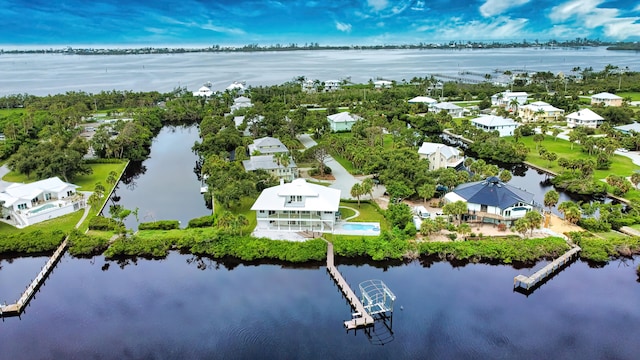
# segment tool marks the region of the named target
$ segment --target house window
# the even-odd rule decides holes
[[[21,203],[23,204],[18,204],[18,206],[17,206],[19,210],[23,210],[27,208],[27,204],[25,203]]]
[[[70,190],[66,192],[67,196],[69,196],[73,195],[73,191],[71,190]]]
[[[260,215],[261,214],[264,214],[264,210],[259,210]]]
[[[276,212],[277,211],[269,210],[268,215],[274,215]]]
[[[51,194],[49,193],[45,193],[44,196],[45,201],[47,201],[51,200]]]

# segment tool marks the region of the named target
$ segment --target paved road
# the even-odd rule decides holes
[[[350,199],[352,198],[350,194],[351,189],[355,183],[361,182],[352,175],[341,165],[337,161],[330,156],[325,161],[325,165],[329,166],[332,170],[332,174],[335,178],[329,187],[341,190],[341,198]],[[318,144],[307,134],[303,134],[297,137],[306,148],[312,147]]]
[[[5,191],[3,190],[7,188],[10,183],[2,180],[3,177],[10,172],[10,171],[6,165],[2,165],[4,166],[0,166],[0,191]]]

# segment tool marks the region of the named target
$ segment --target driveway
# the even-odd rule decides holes
[[[341,198],[348,199],[352,199],[350,192],[354,184],[362,182],[352,175],[332,157],[329,155],[325,161],[325,165],[329,166],[332,170],[332,174],[335,178],[329,187],[341,190]],[[298,135],[298,138],[305,148],[310,148],[318,144],[307,134]]]
[[[7,182],[2,180],[3,177],[10,172],[10,171],[6,165],[2,165],[4,166],[0,166],[0,191],[4,191],[11,183]]]

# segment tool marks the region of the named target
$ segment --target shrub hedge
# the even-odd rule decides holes
[[[89,220],[88,225],[88,230],[109,231],[114,231],[119,230],[121,226],[116,220],[109,218],[101,216],[95,216]]]
[[[138,227],[139,230],[166,230],[179,229],[180,225],[179,221],[175,220],[160,220],[160,221],[140,223]]]
[[[45,231],[41,230],[37,230],[32,232],[24,232],[8,234],[3,234],[0,238],[0,253],[22,253],[26,254],[33,253],[49,252],[54,250],[61,244],[65,237],[65,233],[61,230]]]
[[[82,256],[97,255],[102,253],[107,248],[109,240],[109,233],[99,234],[101,235],[93,234],[84,234],[76,230],[74,230],[69,236],[69,247],[68,249],[70,254],[76,256]]]
[[[212,215],[206,215],[208,216],[204,216],[197,218],[191,219],[188,224],[188,228],[198,228],[209,227],[213,226],[214,222],[214,216]]]

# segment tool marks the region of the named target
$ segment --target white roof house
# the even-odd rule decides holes
[[[263,155],[251,156],[249,159],[242,162],[246,171],[264,170],[271,174],[273,177],[287,181],[292,181],[296,176],[297,166],[291,158],[286,167],[275,158],[273,154]]]
[[[604,122],[604,118],[589,109],[582,109],[566,116],[567,124],[567,128],[574,128],[580,126],[591,128],[596,128]]]
[[[500,137],[507,136],[511,136],[516,128],[519,124],[512,119],[493,115],[485,115],[471,120],[472,125],[485,131],[498,131]]]
[[[271,137],[262,137],[264,138],[255,139],[252,144],[249,144],[248,147],[249,153],[252,154],[257,151],[261,154],[265,155],[279,153],[287,153],[290,151],[288,149],[279,139]]]
[[[408,100],[408,103],[421,103],[429,105],[434,104],[436,104],[438,101],[432,98],[424,96],[418,96]]]
[[[254,117],[247,120],[247,125],[243,132],[243,136],[250,136],[251,134],[251,126],[255,123],[259,123],[263,121],[264,120],[264,116],[260,115]],[[245,116],[234,116],[233,120],[236,128],[239,128],[245,121]]]
[[[341,81],[339,80],[326,80],[324,83],[324,91],[327,92],[335,91],[340,89],[340,85]]]
[[[346,112],[341,112],[328,116],[327,117],[331,130],[334,131],[338,131],[351,130],[351,126],[363,118],[357,115]]]
[[[0,206],[4,209],[3,216],[7,212],[15,225],[21,227],[26,226],[63,215],[77,210],[73,201],[67,201],[76,194],[76,190],[79,186],[65,182],[56,177],[46,179],[27,184],[17,183],[12,183],[0,192]],[[81,206],[84,207],[84,201]]]
[[[200,87],[198,91],[194,92],[193,91],[193,96],[210,97],[212,96],[213,92],[210,87],[209,87],[205,85],[205,86]]]
[[[423,142],[418,151],[420,158],[428,159],[429,163],[429,170],[434,170],[447,167],[455,168],[463,162],[464,157],[461,151],[456,148],[439,143]]]
[[[546,121],[557,121],[563,116],[565,111],[562,109],[557,108],[545,102],[539,101],[521,106],[518,111],[518,115],[521,117],[523,122]]]
[[[429,111],[434,113],[438,113],[444,110],[445,111],[450,115],[453,117],[462,117],[462,114],[464,109],[461,107],[455,104],[448,102],[444,102],[440,103],[433,104],[429,107]]]
[[[289,183],[281,183],[280,185],[264,189],[250,209],[257,212],[257,229],[285,231],[331,231],[334,227],[339,206],[341,190],[314,184],[308,183],[303,179],[296,179]]]
[[[623,98],[617,95],[606,92],[603,92],[598,94],[592,95],[591,100],[591,105],[602,104],[606,106],[622,106]]]
[[[234,103],[231,107],[232,112],[236,110],[253,106],[251,99],[244,96],[241,96],[234,99]]]
[[[229,85],[225,90],[229,91],[231,92],[236,91],[237,94],[244,94],[245,90],[245,86],[244,83],[235,81]]]
[[[504,107],[508,110],[514,110],[511,103],[515,98],[518,102],[518,107],[523,105],[527,103],[528,97],[528,93],[524,92],[518,92],[506,91],[504,92],[498,93],[491,96],[491,102],[493,106],[497,106]]]
[[[389,88],[393,85],[392,81],[384,80],[378,80],[374,82],[374,88],[378,89],[385,88]]]

